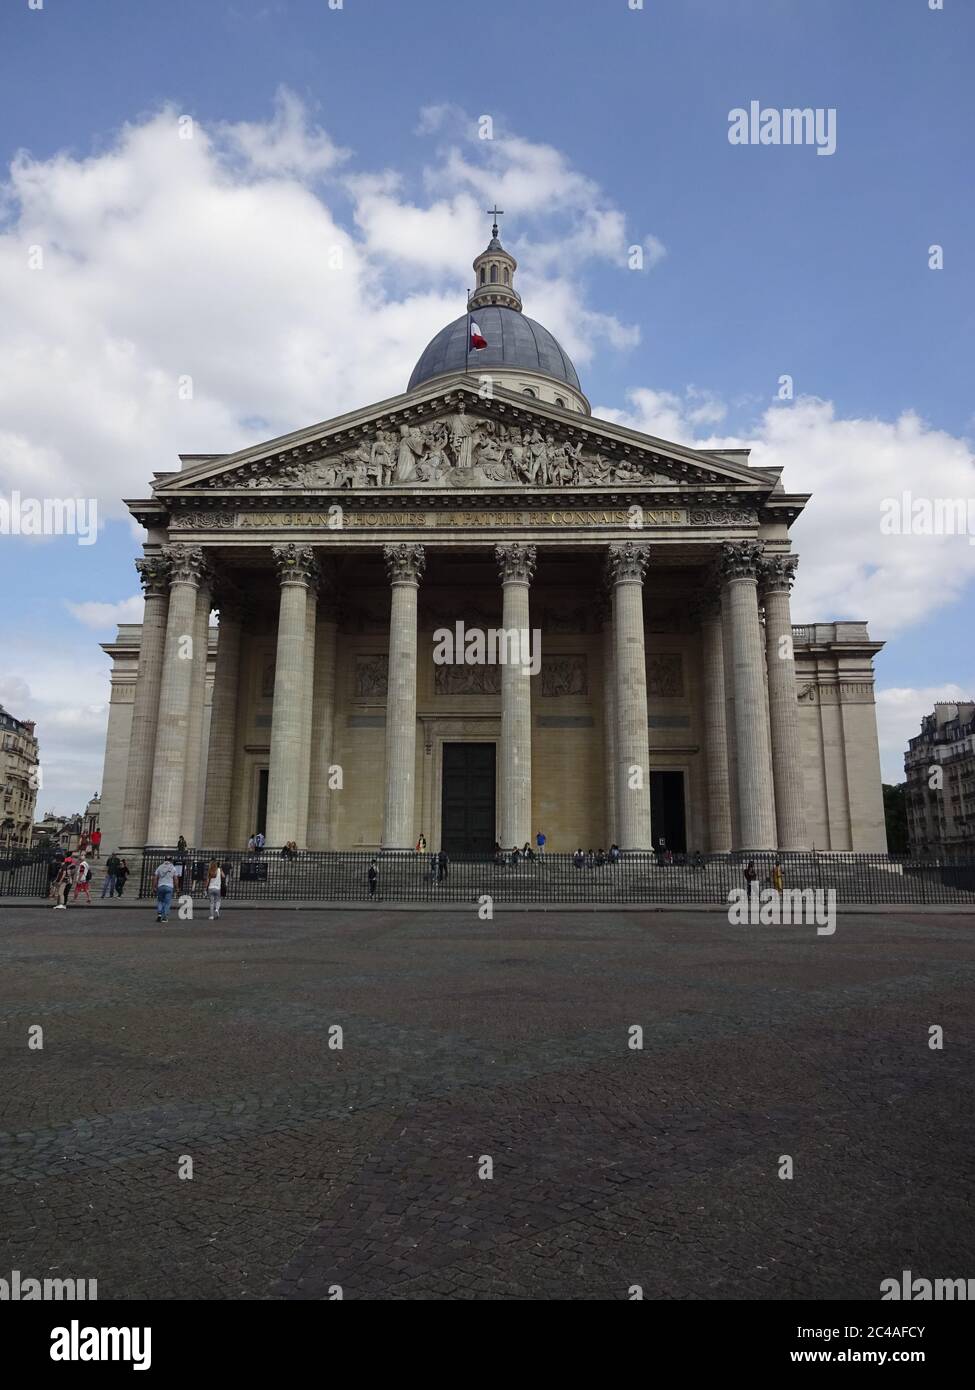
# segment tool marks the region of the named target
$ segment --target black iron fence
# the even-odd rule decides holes
[[[692,856],[661,856],[651,852],[629,852],[615,862],[604,856],[548,853],[533,859],[466,857],[441,865],[432,853],[300,852],[290,858],[271,848],[258,852],[224,851],[146,852],[138,894],[152,898],[154,869],[168,856],[180,868],[180,892],[204,897],[208,862],[216,858],[226,873],[228,899],[245,901],[400,902],[475,902],[486,896],[500,903],[648,903],[727,904],[733,891],[746,888],[748,863],[754,864],[754,892],[770,889],[834,892],[836,905],[882,903],[975,905],[975,860],[963,865],[877,854],[784,854]]]
[[[975,905],[975,860],[964,863],[875,854],[779,854],[687,856],[629,852],[615,862],[598,856],[549,853],[532,859],[457,857],[441,867],[432,853],[301,852],[290,858],[270,848],[257,852],[208,850],[146,851],[137,883],[140,899],[153,898],[155,868],[168,857],[180,868],[179,892],[205,897],[207,864],[215,858],[225,870],[230,901],[408,902],[474,903],[486,896],[499,903],[665,904],[670,903],[728,904],[732,891],[745,889],[747,864],[754,863],[756,892],[769,889],[833,892],[836,906],[877,903]],[[0,897],[45,897],[58,870],[61,857],[48,851],[18,852],[0,858]],[[92,899],[98,902],[106,865],[93,861]],[[370,865],[375,869],[375,882],[370,884]]]
[[[57,852],[47,848],[42,850],[16,851],[0,855],[0,896],[21,897],[47,896],[50,885],[59,870],[62,856]]]

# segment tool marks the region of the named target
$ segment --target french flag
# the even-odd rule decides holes
[[[488,344],[486,339],[482,335],[479,326],[475,321],[471,320],[469,327],[469,350],[480,350],[486,348]]]

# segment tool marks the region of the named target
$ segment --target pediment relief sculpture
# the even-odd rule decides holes
[[[633,460],[612,458],[580,441],[574,443],[557,437],[542,421],[537,425],[511,424],[463,412],[419,423],[405,423],[396,428],[377,428],[370,438],[362,438],[355,446],[317,459],[278,464],[255,462],[197,484],[200,488],[225,487],[255,489],[328,490],[435,486],[465,488],[499,486],[617,486],[627,484],[669,484],[674,480]]]

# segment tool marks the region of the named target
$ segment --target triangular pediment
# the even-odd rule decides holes
[[[295,493],[380,490],[394,495],[422,490],[558,488],[563,489],[692,487],[752,492],[765,497],[777,487],[777,474],[753,469],[740,461],[651,437],[607,421],[579,415],[497,387],[489,398],[482,397],[470,377],[461,375],[432,389],[416,391],[231,454],[202,457],[179,473],[157,476],[153,491],[159,502],[176,496],[264,492]]]

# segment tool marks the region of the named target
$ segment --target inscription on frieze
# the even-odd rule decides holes
[[[175,513],[170,524],[173,530],[310,530],[327,529],[334,535],[348,530],[421,529],[452,530],[528,527],[617,528],[628,527],[631,517],[627,509],[573,508],[541,510],[513,509],[498,510],[438,511],[367,510],[346,507],[336,525],[336,515],[324,510],[210,511]],[[642,508],[643,529],[688,525],[688,511],[683,507]]]

